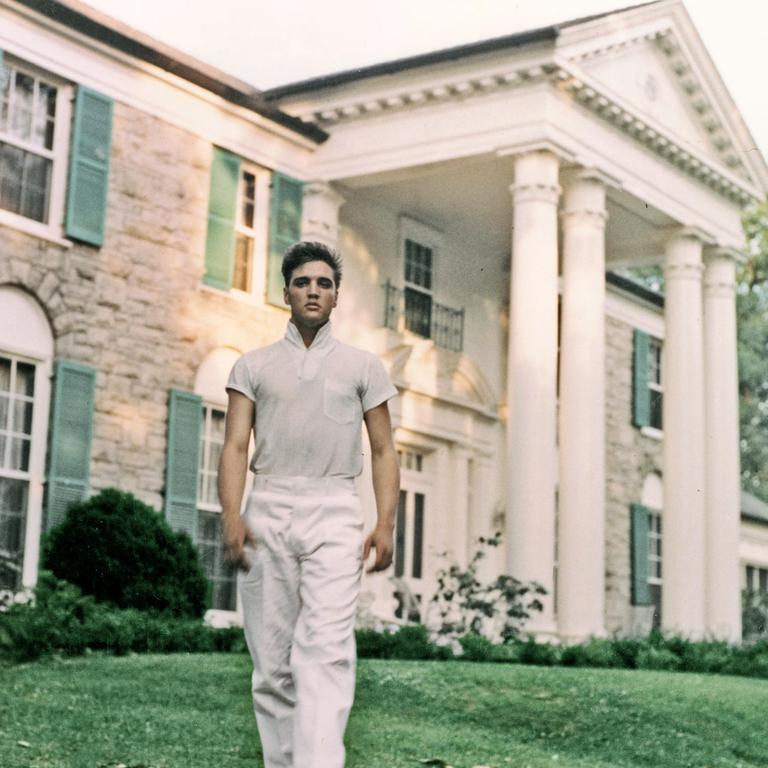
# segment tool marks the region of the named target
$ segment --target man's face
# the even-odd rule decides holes
[[[321,326],[326,322],[337,303],[337,294],[333,269],[323,261],[311,261],[296,268],[292,273],[288,287],[284,288],[284,300],[291,308],[291,316],[296,325],[312,328]]]

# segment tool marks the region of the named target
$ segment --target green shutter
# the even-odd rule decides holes
[[[237,200],[237,193],[240,176],[240,157],[214,146],[210,177],[210,185],[207,236],[206,240],[204,284],[223,290],[229,290],[232,285],[235,250],[235,227]]]
[[[637,427],[642,427],[650,425],[650,412],[651,408],[649,384],[649,362],[650,340],[649,335],[639,330],[635,330],[633,340],[633,424]]]
[[[195,542],[197,537],[197,499],[200,443],[202,423],[202,400],[198,395],[177,390],[171,390],[169,401],[169,418],[164,513],[172,529],[186,531]]]
[[[649,584],[649,534],[650,518],[648,508],[638,504],[632,504],[631,509],[631,597],[632,605],[650,605],[652,601]]]
[[[75,103],[69,174],[66,220],[65,227],[67,236],[98,246],[102,245],[104,240],[111,148],[113,101],[109,98],[82,86],[78,86]]]
[[[281,272],[282,262],[285,251],[293,244],[300,240],[303,196],[303,183],[280,173],[274,173],[272,181],[267,288],[267,302],[285,308],[283,297],[283,289],[284,283]]]
[[[83,500],[88,494],[89,486],[93,415],[95,396],[95,370],[87,366],[60,360],[56,364],[51,420],[49,459],[49,467],[46,490],[46,528],[49,530],[63,521],[68,507],[73,503]]]

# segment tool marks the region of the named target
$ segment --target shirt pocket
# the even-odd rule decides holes
[[[324,379],[323,408],[325,416],[339,424],[348,424],[354,421],[357,410],[357,399],[351,391],[340,382],[332,379]]]

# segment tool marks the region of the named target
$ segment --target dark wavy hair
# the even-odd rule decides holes
[[[321,261],[329,265],[333,269],[335,286],[339,288],[342,276],[342,267],[340,254],[320,242],[301,241],[294,244],[285,252],[281,269],[285,285],[289,285],[293,271],[304,264],[314,261]]]

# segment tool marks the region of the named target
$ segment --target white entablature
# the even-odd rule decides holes
[[[579,162],[582,154],[568,115],[544,103],[552,95],[584,109],[670,166],[739,207],[762,198],[768,179],[764,162],[752,151],[753,143],[680,1],[665,1],[555,28],[551,36],[489,52],[472,53],[440,63],[430,62],[381,74],[371,67],[371,75],[325,83],[318,79],[307,90],[276,89],[275,96],[284,110],[327,127],[332,139],[316,151],[313,163],[320,177],[341,179],[447,159],[491,152],[541,139],[554,140]]]

